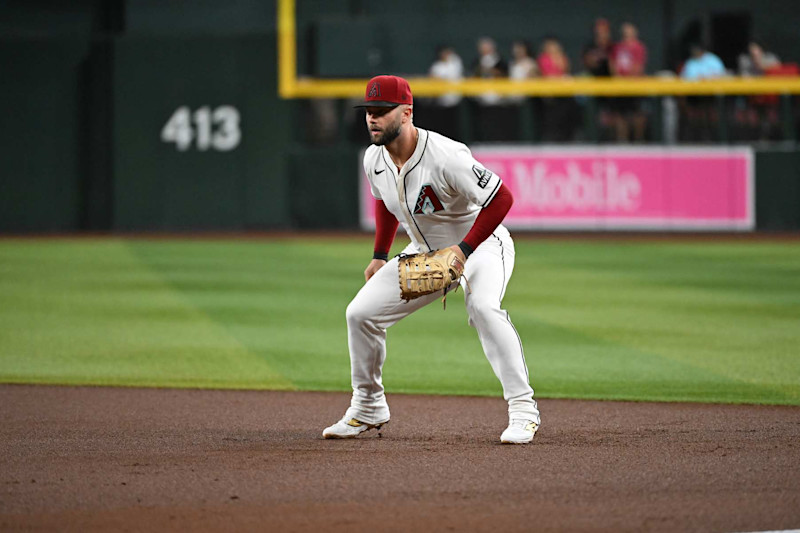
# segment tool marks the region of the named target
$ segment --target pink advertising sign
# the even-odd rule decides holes
[[[515,201],[503,224],[512,229],[619,230],[752,230],[755,224],[753,155],[750,148],[605,147],[527,147],[473,146],[472,151],[475,158],[501,177],[514,196]],[[362,175],[362,226],[374,228],[373,204],[366,179]]]

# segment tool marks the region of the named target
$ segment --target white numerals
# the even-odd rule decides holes
[[[241,131],[239,125],[240,116],[238,111],[235,107],[229,106],[220,106],[214,110],[212,117],[213,122],[220,126],[214,133],[212,139],[212,144],[215,149],[222,151],[227,151],[235,149],[239,145],[241,138]]]
[[[177,108],[161,130],[161,141],[169,143],[175,143],[177,151],[188,151],[192,146],[193,141],[197,150],[206,152],[209,148],[220,151],[229,151],[235,149],[241,141],[240,116],[239,112],[235,107],[224,105],[212,110],[207,106],[200,107],[192,113],[189,107],[183,106]]]
[[[190,147],[193,137],[193,132],[190,122],[190,115],[189,108],[184,106],[177,109],[164,126],[161,132],[161,139],[165,142],[174,142],[179,151],[185,151]]]
[[[199,151],[207,151],[211,144],[211,115],[209,107],[205,106],[195,111],[193,115],[194,122],[196,126],[196,146]]]

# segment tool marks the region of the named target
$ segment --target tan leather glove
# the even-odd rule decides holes
[[[401,255],[398,263],[401,298],[407,301],[441,291],[443,298],[443,302],[446,306],[445,298],[447,288],[460,280],[464,270],[464,263],[452,249],[446,248],[425,253],[406,255]]]

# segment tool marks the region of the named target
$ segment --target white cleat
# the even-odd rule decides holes
[[[390,421],[388,419],[382,422],[375,424],[368,424],[360,421],[354,418],[348,418],[347,415],[332,426],[326,428],[323,432],[324,439],[345,439],[354,438],[364,432],[374,429],[378,430],[380,436],[380,429]]]
[[[529,419],[523,419],[511,419],[508,428],[501,434],[501,443],[508,444],[523,444],[530,443],[533,439],[539,427],[539,424]]]

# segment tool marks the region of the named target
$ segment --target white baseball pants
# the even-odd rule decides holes
[[[464,275],[469,281],[469,290],[465,290],[465,302],[470,325],[476,328],[486,356],[495,374],[501,382],[510,417],[518,416],[540,422],[539,413],[529,378],[521,341],[506,311],[501,308],[501,302],[514,267],[514,244],[507,232],[497,231],[476,249],[466,262]],[[387,421],[390,415],[382,383],[382,369],[386,356],[386,329],[415,311],[440,298],[438,293],[406,302],[400,298],[397,256],[385,264],[362,288],[346,309],[353,394],[348,416],[370,424]],[[417,252],[411,244],[404,252],[411,253]],[[467,288],[462,279],[463,289]]]

